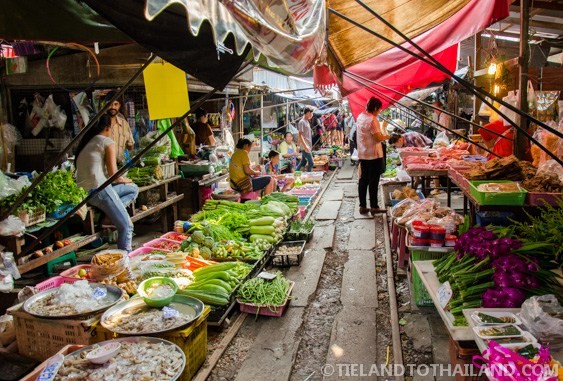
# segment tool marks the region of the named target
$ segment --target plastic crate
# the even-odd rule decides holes
[[[52,276],[56,271],[56,269],[57,265],[64,264],[62,263],[69,262],[71,267],[72,266],[76,266],[77,264],[77,260],[76,255],[74,251],[72,251],[68,253],[50,261],[45,265],[45,269],[48,276]]]
[[[162,170],[163,178],[164,179],[168,179],[174,177],[176,174],[176,165],[175,161],[170,163],[162,164],[160,165]]]
[[[205,361],[207,354],[207,322],[208,316],[211,310],[209,306],[205,306],[204,310],[199,318],[195,322],[191,323],[188,327],[181,329],[154,335],[155,336],[172,342],[180,347],[186,356],[186,365],[182,374],[178,380],[183,381],[190,381],[195,375]],[[109,336],[107,340],[120,337],[129,337],[119,335],[109,331],[100,326],[99,330],[104,331],[103,336]]]
[[[37,209],[32,212],[23,211],[19,212],[18,216],[22,221],[24,223],[25,227],[28,227],[45,221],[46,219],[46,213],[44,209]]]
[[[276,306],[271,311],[269,307],[257,305],[252,303],[244,303],[237,299],[240,307],[240,311],[250,314],[257,315],[275,317],[281,317],[289,303],[291,294],[294,286],[296,282],[290,281],[290,284],[287,297],[285,302],[280,306]]]
[[[470,193],[480,205],[497,205],[520,206],[524,205],[524,202],[526,198],[527,191],[521,188],[520,192],[482,192],[477,189],[480,184],[497,183],[514,183],[513,181],[503,180],[478,180],[476,181],[470,181]]]
[[[72,280],[76,281],[79,280],[83,280],[94,281],[90,279],[85,279],[77,278],[74,276],[78,274],[80,270],[84,269],[87,273],[90,273],[92,266],[93,265],[87,264],[83,264],[85,265],[81,265],[75,266],[71,268],[60,273],[60,277],[64,278],[66,280]]]
[[[543,206],[547,205],[556,206],[563,200],[563,194],[561,193],[534,192],[527,192],[526,204],[536,206]]]
[[[305,240],[301,240],[299,241],[286,241],[280,242],[278,246],[274,251],[272,255],[272,265],[282,267],[299,266],[304,252]],[[300,247],[300,251],[299,254],[284,255],[276,254],[279,249],[282,245],[294,247]]]
[[[287,241],[300,241],[304,240],[308,242],[312,239],[315,227],[314,225],[308,233],[305,232],[301,233],[293,233],[287,232],[285,237]]]
[[[170,252],[174,250],[165,249],[162,249],[158,247],[155,246],[159,244],[159,243],[166,242],[175,244],[178,247],[175,250],[179,249],[180,245],[180,243],[176,241],[161,238],[157,238],[157,239],[152,240],[144,244],[143,243],[143,247],[149,247],[157,250],[161,250],[166,252]]]
[[[490,211],[483,212],[477,212],[475,213],[477,225],[482,226],[494,225],[497,226],[508,226],[513,223],[508,218],[512,218],[516,215],[512,212]]]
[[[412,279],[413,291],[415,298],[415,304],[418,306],[433,306],[433,301],[415,267],[412,265]],[[430,248],[423,250],[418,250],[409,248],[412,262],[417,261],[438,259],[450,253],[454,248],[449,249],[443,248],[438,251],[434,251]]]
[[[14,325],[16,329],[16,339],[18,347],[18,352],[22,355],[36,360],[43,361],[56,353],[67,345],[73,344],[88,345],[111,339],[111,335],[109,335],[98,325],[101,314],[86,320],[54,319],[43,319],[37,318],[23,311],[22,307],[23,303],[7,309],[8,314],[12,315],[14,320]],[[62,280],[60,284],[69,282]]]
[[[31,373],[20,379],[20,381],[35,381],[40,374],[47,365],[48,359],[35,368]],[[83,345],[67,345],[56,353],[65,356],[78,350],[84,347]]]

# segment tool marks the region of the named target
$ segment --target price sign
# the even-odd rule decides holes
[[[47,365],[36,379],[36,381],[50,381],[54,380],[55,376],[57,375],[58,371],[64,360],[64,356],[60,354],[57,354],[50,359]]]
[[[96,287],[93,292],[93,297],[98,300],[103,298],[106,297],[107,293],[107,289],[105,288],[100,287]]]
[[[172,308],[165,306],[162,310],[164,314],[164,319],[171,319],[176,318],[179,316],[179,312],[173,308]]]
[[[266,280],[272,280],[276,278],[276,275],[268,272],[263,271],[257,275],[257,277],[262,278]]]
[[[443,308],[447,305],[451,298],[453,293],[450,285],[449,281],[447,281],[438,289],[437,294],[438,300],[442,308]]]

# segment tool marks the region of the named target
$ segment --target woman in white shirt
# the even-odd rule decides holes
[[[90,192],[96,189],[110,177],[117,172],[115,144],[111,138],[111,118],[107,115],[103,115],[96,126],[92,127],[84,136],[80,142],[76,154],[77,184]],[[112,222],[118,230],[118,249],[122,250],[131,251],[132,247],[133,224],[126,209],[136,198],[138,194],[138,187],[129,179],[125,177],[119,177],[114,183],[101,190],[88,202],[102,211]]]

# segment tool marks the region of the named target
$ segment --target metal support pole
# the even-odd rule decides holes
[[[286,117],[285,122],[284,124],[288,125],[290,120],[291,120],[289,112],[290,112],[289,103],[289,102],[286,98]],[[284,137],[285,139],[285,136]]]
[[[527,89],[528,77],[529,47],[528,43],[529,29],[530,0],[520,0],[520,45],[519,68],[519,108],[524,113],[528,113]],[[520,129],[528,130],[528,119],[522,115],[518,114],[516,123],[521,127],[515,131],[514,153],[517,158],[522,159],[525,157],[527,141],[525,134]]]
[[[263,94],[261,94],[260,99],[260,148],[259,157],[261,157],[263,149],[263,144],[264,126],[263,128],[264,122],[264,98]]]
[[[480,67],[481,63],[481,43],[482,41],[481,34],[479,31],[474,37],[473,68],[473,73]],[[478,114],[481,104],[480,98],[473,96],[473,117],[472,115],[473,122],[478,122]],[[472,73],[473,82],[472,80],[474,86],[477,86],[476,79]],[[475,135],[478,131],[471,127],[472,131]]]

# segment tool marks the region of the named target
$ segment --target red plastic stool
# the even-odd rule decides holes
[[[391,250],[396,252],[398,251],[399,233],[399,227],[396,222],[396,218],[392,219],[391,228]]]
[[[257,200],[259,195],[259,192],[255,191],[251,191],[253,192],[241,193],[240,197],[242,202],[250,200]]]
[[[409,254],[406,243],[406,240],[408,232],[406,228],[402,227],[399,227],[399,240],[398,244],[399,246],[397,251],[398,255],[398,267],[403,268],[405,268],[408,264],[409,258]]]

